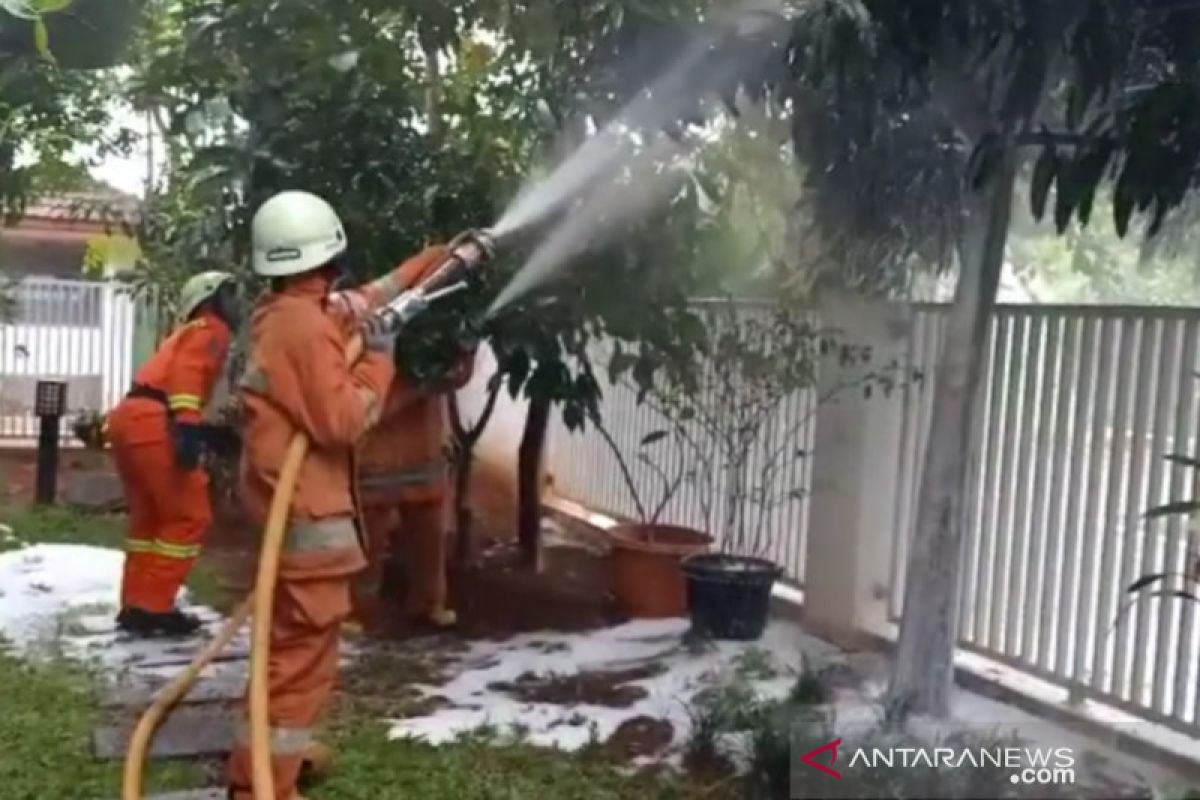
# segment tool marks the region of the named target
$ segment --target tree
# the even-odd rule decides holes
[[[866,134],[913,119],[906,107],[931,112],[949,134],[947,168],[961,189],[962,214],[949,215],[957,259],[958,282],[945,346],[936,376],[933,420],[920,494],[892,692],[916,710],[947,713],[955,626],[953,612],[962,539],[960,507],[970,416],[978,389],[983,344],[1001,270],[1017,174],[1028,145],[1042,149],[1032,180],[1032,209],[1040,217],[1053,185],[1055,221],[1062,230],[1074,217],[1087,223],[1099,183],[1115,179],[1113,210],[1118,232],[1124,233],[1133,210],[1148,213],[1152,230],[1184,199],[1194,180],[1198,135],[1193,40],[1197,22],[1195,4],[1081,0],[1044,4],[1015,0],[903,3],[862,0],[829,0],[815,4],[796,23],[793,41],[794,86],[822,90],[856,112]],[[863,183],[850,182],[850,210],[828,220],[832,229],[863,206],[853,198]],[[865,91],[867,77],[883,88]],[[801,109],[802,94],[791,95]]]
[[[129,132],[108,133],[110,118],[107,104],[113,85],[111,77],[94,69],[118,63],[133,27],[132,5],[125,0],[78,0],[78,7],[36,0],[8,0],[0,6],[0,131],[0,211],[10,220],[21,213],[29,196],[40,192],[53,191],[80,180],[80,167],[73,152],[78,145],[100,143],[102,147],[122,148],[129,144]],[[103,25],[104,36],[86,35],[88,25]]]

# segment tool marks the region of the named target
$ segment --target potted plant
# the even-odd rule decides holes
[[[72,431],[76,439],[84,445],[86,449],[93,451],[102,451],[105,447],[105,415],[98,411],[81,411],[72,422]]]
[[[871,360],[870,349],[840,342],[833,333],[817,328],[810,312],[773,305],[740,303],[726,300],[706,305],[707,357],[702,368],[683,371],[664,370],[643,392],[643,401],[669,423],[669,432],[656,432],[645,438],[639,460],[652,461],[644,445],[669,437],[681,448],[682,474],[650,519],[655,520],[680,487],[685,485],[717,547],[685,555],[680,562],[693,629],[716,639],[753,640],[760,637],[766,625],[772,591],[784,568],[771,558],[772,544],[766,516],[773,510],[804,495],[804,488],[787,468],[806,454],[805,434],[818,406],[844,390],[857,389],[870,394],[877,384],[888,394],[897,382],[899,364],[892,363],[881,369],[855,370],[856,378],[813,400],[804,414],[789,414],[787,401],[802,391],[815,389],[818,363],[831,357],[843,364],[867,365]]]
[[[610,548],[610,587],[618,605],[625,614],[634,619],[680,617],[688,613],[687,590],[681,563],[684,559],[707,551],[712,542],[711,535],[684,526],[659,523],[659,519],[684,480],[683,458],[675,459],[679,467],[672,476],[651,457],[651,450],[662,448],[664,440],[672,437],[680,456],[684,453],[680,431],[654,431],[642,437],[636,459],[651,471],[662,484],[662,495],[658,503],[649,510],[640,493],[630,467],[619,446],[597,416],[593,415],[593,424],[615,456],[623,480],[638,510],[640,522],[620,524],[608,531]]]

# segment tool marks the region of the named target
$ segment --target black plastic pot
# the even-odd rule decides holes
[[[783,572],[779,566],[763,559],[723,554],[701,554],[683,560],[682,567],[686,580],[689,611],[693,628],[697,633],[719,640],[752,641],[761,637],[767,622],[773,585]]]

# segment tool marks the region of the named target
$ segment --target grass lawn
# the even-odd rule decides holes
[[[440,748],[388,740],[380,709],[353,702],[339,702],[329,722],[326,740],[337,749],[335,773],[305,791],[310,800],[383,800],[417,798],[424,800],[499,800],[536,797],[599,800],[668,800],[703,797],[721,800],[722,793],[678,778],[622,774],[600,755],[564,755],[514,743],[502,745],[479,738]],[[28,663],[0,649],[0,796],[7,800],[106,800],[119,796],[121,764],[95,762],[90,751],[90,735],[100,716],[90,675],[83,667],[64,662]],[[10,526],[21,541],[28,543],[78,543],[120,548],[125,535],[122,515],[86,515],[60,508],[37,509],[0,506],[0,523]],[[162,791],[214,784],[213,764],[154,763],[147,777],[147,790]],[[212,603],[219,591],[214,577],[200,569],[188,583],[200,602]],[[17,543],[0,541],[0,551],[17,547]]]
[[[305,791],[312,800],[399,800],[412,797],[433,800],[523,800],[527,798],[554,798],[558,800],[669,800],[704,797],[720,800],[733,794],[722,795],[712,787],[701,786],[677,777],[621,774],[611,763],[584,755],[561,754],[517,744],[504,745],[477,740],[439,747],[387,740],[385,726],[371,718],[335,717],[331,722],[330,740],[337,748],[339,761],[332,776]]]
[[[90,736],[99,716],[89,674],[81,667],[63,662],[29,664],[8,653],[0,653],[0,760],[0,795],[8,800],[109,800],[119,795],[121,764],[96,762],[91,753]],[[197,786],[204,782],[201,768],[191,763],[154,764],[147,777],[147,789],[164,790]]]

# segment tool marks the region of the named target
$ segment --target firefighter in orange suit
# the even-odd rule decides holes
[[[357,531],[352,489],[352,447],[377,419],[394,372],[394,336],[366,315],[401,293],[400,269],[356,291],[333,292],[347,240],[339,217],[323,199],[307,193],[290,191],[275,195],[260,207],[252,222],[254,272],[272,279],[272,292],[256,306],[251,318],[249,359],[239,387],[245,426],[240,482],[244,504],[255,519],[264,522],[290,438],[299,430],[312,442],[292,497],[274,604],[268,679],[273,771],[279,800],[295,800],[301,764],[315,751],[313,729],[335,686],[341,625],[351,611],[351,578],[367,565]],[[235,800],[252,799],[251,762],[245,728],[229,760],[229,796]],[[347,363],[344,350],[361,322],[366,350],[357,363]]]
[[[391,384],[379,424],[370,431],[358,448],[356,460],[358,491],[368,543],[368,569],[355,584],[356,616],[369,627],[383,627],[398,614],[407,622],[439,628],[453,626],[457,620],[447,601],[446,567],[449,466],[447,456],[446,392],[461,388],[470,380],[476,352],[466,349],[441,386],[417,387],[399,373]],[[381,597],[387,562],[398,555],[404,574],[404,594],[397,598]],[[416,259],[411,262],[414,273],[402,276],[411,283],[421,280],[441,262],[439,257],[423,263]]]
[[[205,448],[221,450],[229,441],[218,429],[201,423],[202,408],[209,398],[226,359],[237,315],[236,288],[231,274],[207,271],[190,279],[181,290],[180,311],[185,322],[137,372],[132,389],[107,417],[106,430],[129,510],[129,527],[117,625],[121,630],[140,636],[193,634],[199,625],[198,619],[175,608],[176,596],[201,550],[201,540],[212,520],[207,476],[200,464]]]

